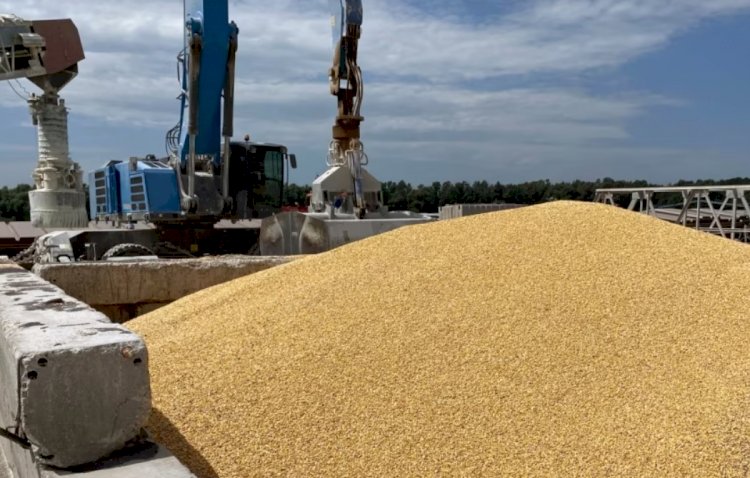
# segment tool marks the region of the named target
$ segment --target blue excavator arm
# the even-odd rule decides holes
[[[222,195],[228,203],[228,158],[230,154],[230,141],[233,131],[234,74],[239,31],[235,23],[228,20],[228,0],[185,0],[185,42],[183,51],[180,57],[182,88],[180,122],[168,135],[168,143],[173,142],[169,153],[179,161],[180,168],[185,171],[188,183],[186,187],[181,187],[185,209],[194,209],[197,200],[194,187],[196,166],[199,160],[211,162],[215,171],[222,170]]]
[[[361,0],[328,0],[332,15],[333,41],[334,46],[338,45],[340,40],[344,37],[348,35],[348,26],[352,26],[361,27],[363,20],[363,9]]]
[[[282,144],[252,144],[247,136],[244,142],[232,142],[235,66],[239,30],[235,24],[229,21],[229,0],[183,0],[184,41],[178,57],[179,99],[181,104],[179,121],[166,135],[168,158],[157,160],[152,154],[145,158],[132,158],[126,162],[111,162],[93,173],[92,184],[98,185],[91,198],[96,219],[115,220],[130,223],[143,220],[171,227],[203,227],[222,219],[243,219],[266,215],[278,210],[283,202],[285,161],[294,168],[297,160]]]

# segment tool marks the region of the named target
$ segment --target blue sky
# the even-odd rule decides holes
[[[364,0],[365,20],[360,57],[365,76],[363,139],[375,175],[381,179],[405,179],[414,183],[450,180],[520,181],[546,178],[553,180],[590,179],[606,176],[668,182],[691,178],[750,176],[750,0],[576,0],[476,1]],[[80,29],[87,57],[80,65],[80,76],[62,92],[70,109],[71,156],[88,171],[110,159],[164,152],[163,135],[178,119],[175,56],[180,46],[182,2],[171,0],[96,2],[89,0],[32,0],[11,2],[0,0],[0,11],[31,19],[71,17]],[[230,1],[230,15],[241,27],[235,133],[249,133],[255,140],[287,144],[298,156],[300,168],[291,175],[294,182],[308,183],[323,169],[336,100],[328,94],[326,73],[331,55],[327,0]],[[0,116],[4,120],[0,143],[0,185],[29,182],[35,159],[35,135],[24,102],[5,84],[0,84]]]

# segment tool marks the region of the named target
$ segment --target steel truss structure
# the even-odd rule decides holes
[[[672,222],[728,238],[750,242],[750,204],[747,196],[750,191],[750,185],[712,186],[700,186],[666,187],[624,188],[602,189],[596,190],[594,202],[617,205],[617,197],[631,195],[628,210],[640,212]],[[682,205],[655,207],[660,202],[654,198],[658,195],[681,194]]]

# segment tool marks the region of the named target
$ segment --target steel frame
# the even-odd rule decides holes
[[[746,242],[750,241],[750,230],[746,225],[738,229],[737,224],[738,217],[746,216],[750,218],[750,206],[747,195],[750,190],[750,185],[734,185],[730,186],[702,186],[626,188],[596,189],[594,202],[616,205],[615,197],[631,194],[631,199],[627,209],[632,211],[636,211],[667,220],[662,209],[654,207],[654,196],[658,194],[673,193],[680,193],[682,197],[682,205],[676,218],[670,221],[686,226],[691,218],[696,229],[734,239],[740,239]],[[722,205],[716,208],[710,198],[711,193],[723,195]],[[711,224],[707,227],[700,224],[709,219]],[[726,227],[722,222],[729,222],[731,227]]]

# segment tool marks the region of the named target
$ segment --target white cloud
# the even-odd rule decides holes
[[[544,72],[575,72],[594,68],[618,66],[643,53],[660,47],[681,30],[708,16],[731,13],[750,7],[750,0],[537,0],[504,17],[478,24],[449,21],[390,0],[379,3],[367,12],[363,45],[363,56],[368,66],[382,74],[414,75],[426,78],[433,82],[452,81],[463,78],[483,78],[501,75],[519,75]]]
[[[594,70],[617,67],[649,51],[656,50],[705,18],[750,9],[750,0],[539,0],[513,3],[514,8],[502,16],[489,16],[478,23],[457,15],[445,16],[444,8],[418,9],[400,0],[383,0],[365,4],[365,23],[359,59],[367,77],[363,132],[366,145],[379,156],[403,155],[403,161],[440,164],[458,155],[480,168],[494,152],[503,151],[503,165],[539,163],[594,157],[590,151],[614,151],[630,138],[629,125],[655,106],[679,106],[681,102],[640,91],[602,95],[554,81]],[[0,9],[29,19],[71,17],[79,27],[88,58],[80,64],[80,75],[63,92],[72,114],[95,119],[114,129],[137,127],[165,131],[178,120],[175,58],[182,41],[182,7],[173,0],[98,2],[87,0],[28,0],[22,3],[0,0]],[[235,132],[250,132],[255,139],[287,143],[299,150],[321,151],[312,161],[324,156],[335,106],[325,78],[332,54],[327,0],[230,1],[230,17],[239,24],[240,36]],[[0,85],[0,113],[25,121],[25,105],[4,85]],[[539,74],[550,76],[549,86],[520,85]],[[128,157],[132,152],[117,149],[107,157]],[[480,90],[472,86],[477,79],[486,82]],[[139,147],[160,151],[161,145]],[[0,143],[0,156],[9,149]],[[85,132],[76,132],[76,137],[85,138]]]

